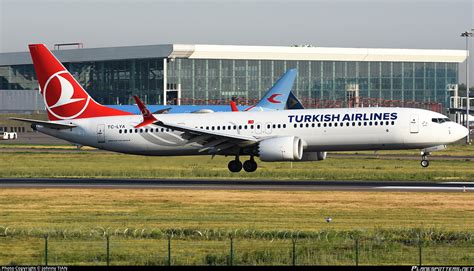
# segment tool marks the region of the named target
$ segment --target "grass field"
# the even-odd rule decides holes
[[[225,178],[274,179],[287,180],[291,179],[332,180],[387,180],[440,181],[474,181],[474,160],[432,160],[429,168],[421,168],[419,161],[401,158],[397,159],[387,159],[372,157],[349,158],[339,157],[331,157],[323,161],[315,162],[305,162],[259,163],[259,169],[255,172],[250,174],[243,171],[237,174],[228,172],[227,164],[231,157],[216,157],[212,160],[210,156],[195,157],[150,157],[127,155],[105,152],[93,152],[89,150],[82,150],[76,151],[66,148],[67,152],[50,152],[39,147],[37,149],[19,148],[17,152],[2,152],[0,147],[0,177],[29,177],[114,178]]]
[[[229,260],[229,233],[235,234],[235,248],[234,264],[291,264],[292,236],[299,234],[296,251],[299,264],[355,264],[355,236],[360,238],[360,264],[401,264],[412,265],[418,263],[418,235],[422,232],[423,264],[465,265],[474,263],[474,199],[470,193],[362,192],[302,191],[253,191],[137,189],[4,189],[0,190],[0,264],[43,264],[44,245],[43,234],[49,233],[49,264],[106,264],[104,232],[111,236],[111,264],[163,265],[167,263],[167,235],[172,231],[172,264],[227,264]],[[30,146],[17,146],[18,152],[3,152],[0,144],[0,177],[36,177],[175,178],[227,178],[345,180],[405,180],[474,181],[474,162],[461,160],[436,160],[426,169],[421,168],[418,161],[398,159],[356,158],[330,158],[321,162],[293,163],[260,163],[256,173],[230,174],[225,166],[231,158],[219,157],[143,157],[85,150],[73,151],[74,147],[54,146],[67,152],[48,151],[51,146],[38,147],[33,151]],[[470,152],[470,148],[458,147],[450,155],[464,155]],[[334,222],[326,223],[325,217],[332,217]]]
[[[6,236],[0,241],[0,263],[22,263],[37,264],[41,262],[43,253],[43,233],[50,233],[50,262],[58,264],[66,263],[83,264],[105,263],[104,230],[112,236],[113,261],[117,264],[164,264],[166,260],[166,233],[174,229],[173,262],[177,264],[204,264],[208,263],[225,264],[229,249],[228,232],[236,235],[236,262],[242,264],[290,264],[291,235],[299,231],[299,263],[316,264],[351,264],[354,260],[354,241],[351,237],[358,234],[362,237],[361,258],[366,263],[395,263],[414,264],[418,258],[412,254],[418,251],[415,234],[419,230],[425,231],[426,249],[435,251],[425,257],[431,257],[431,263],[466,263],[473,260],[474,200],[470,193],[336,192],[240,191],[99,189],[1,189],[0,194],[0,203],[2,207],[0,235]],[[334,219],[331,223],[324,222],[328,215]]]

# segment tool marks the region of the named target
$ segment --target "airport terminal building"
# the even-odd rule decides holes
[[[451,94],[449,86],[458,83],[458,66],[466,57],[466,51],[462,50],[347,48],[256,46],[165,44],[157,45],[57,50],[53,52],[94,98],[102,104],[134,104],[132,95],[138,95],[148,104],[190,104],[223,103],[233,97],[250,100],[259,99],[286,70],[296,68],[298,73],[293,92],[304,102],[317,100],[346,102],[353,95],[363,98],[403,101],[439,103],[448,108]],[[38,93],[38,85],[29,53],[25,52],[0,53],[0,112],[35,111],[44,109],[42,98]]]

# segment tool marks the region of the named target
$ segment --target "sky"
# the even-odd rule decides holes
[[[324,47],[410,48],[415,49],[465,49],[465,39],[460,37],[460,33],[474,28],[473,7],[474,0],[325,0],[243,0],[239,1],[221,0],[154,0],[14,0],[0,0],[0,52],[27,51],[27,43],[44,43],[51,47],[56,43],[81,42],[88,48],[98,47],[177,43],[192,44],[218,44],[286,46],[296,44],[307,44]],[[460,80],[464,83],[465,73],[464,65],[460,66]],[[471,61],[470,76],[474,80],[474,60]]]

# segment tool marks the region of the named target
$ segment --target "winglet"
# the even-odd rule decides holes
[[[232,112],[237,112],[239,111],[237,107],[235,102],[234,101],[230,101],[230,104]]]
[[[149,125],[157,121],[157,119],[151,113],[145,105],[139,98],[138,96],[133,96],[140,111],[143,117],[143,122],[134,127],[137,128],[138,128]]]

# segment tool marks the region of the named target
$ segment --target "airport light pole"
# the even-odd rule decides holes
[[[469,119],[470,100],[469,93],[469,43],[469,38],[472,37],[473,33],[471,32],[466,31],[462,33],[461,32],[461,37],[465,37],[466,39],[466,127],[470,132]],[[470,144],[470,134],[469,131],[466,137],[466,144]]]

